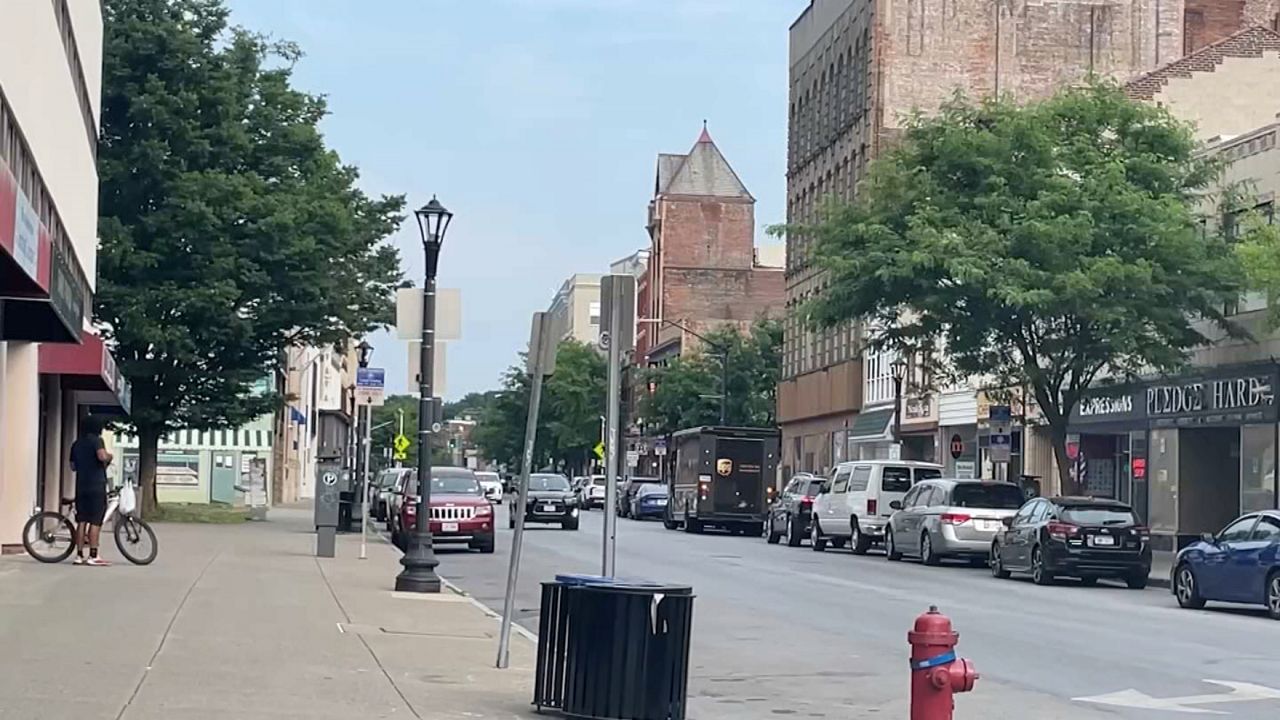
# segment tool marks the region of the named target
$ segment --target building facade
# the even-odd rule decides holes
[[[285,400],[285,404],[275,415],[273,426],[278,442],[274,445],[271,481],[273,503],[287,504],[314,497],[316,465],[319,458],[338,459],[345,468],[354,469],[356,439],[354,433],[355,402],[354,389],[357,363],[353,342],[344,350],[335,348],[296,347],[285,350],[284,364],[276,379],[277,391]]]
[[[901,130],[903,118],[915,111],[931,112],[958,90],[973,98],[1006,93],[1020,100],[1037,99],[1091,74],[1126,80],[1169,63],[1202,45],[1217,42],[1259,19],[1274,23],[1278,0],[1118,0],[1105,4],[1052,0],[1027,3],[980,0],[813,0],[790,28],[788,175],[788,222],[794,226],[817,222],[824,201],[853,199],[870,163]],[[880,411],[880,401],[867,384],[882,382],[881,371],[866,364],[884,359],[864,357],[865,330],[856,323],[818,332],[803,323],[799,308],[823,289],[827,278],[812,262],[812,239],[794,234],[787,243],[787,289],[782,378],[778,391],[784,472],[827,470],[848,448],[842,448],[864,410]]]
[[[688,154],[659,154],[654,193],[649,205],[648,229],[651,243],[646,271],[637,284],[637,303],[641,317],[636,329],[636,362],[658,364],[699,343],[695,336],[726,325],[745,330],[760,317],[780,314],[785,291],[782,269],[758,264],[754,239],[754,200],[705,129]]]
[[[65,0],[22,0],[0,3],[0,435],[6,439],[0,454],[0,549],[20,548],[20,529],[36,507],[55,506],[60,493],[71,488],[71,474],[66,458],[80,418],[91,412],[121,412],[128,404],[128,389],[108,349],[88,326],[96,267],[98,182],[96,160],[102,75],[103,24],[100,3]]]
[[[237,428],[211,431],[181,430],[168,433],[160,439],[157,458],[156,481],[157,498],[159,503],[222,504],[271,504],[269,479],[273,470],[273,449],[276,441],[274,416],[268,415]],[[115,440],[116,461],[109,469],[109,479],[118,484],[122,481],[138,482],[138,438],[131,435],[119,435]]]
[[[601,274],[575,273],[563,282],[547,311],[555,327],[563,328],[564,332],[562,339],[572,339],[582,343],[594,346],[599,341],[601,301],[600,303]]]

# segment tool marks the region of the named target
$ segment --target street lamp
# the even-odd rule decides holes
[[[908,362],[904,359],[899,357],[890,363],[890,367],[894,384],[894,421],[893,434],[895,442],[901,443],[902,439],[901,425],[902,415],[902,398],[903,382],[907,374]]]
[[[371,344],[366,340],[362,340],[356,348],[357,354],[358,364],[360,368],[368,368],[373,348]]]
[[[441,581],[435,570],[439,563],[433,549],[429,522],[431,477],[431,437],[433,430],[433,390],[436,281],[439,255],[443,240],[453,215],[433,196],[430,201],[415,212],[423,243],[425,259],[419,387],[420,396],[417,459],[418,494],[414,532],[408,536],[406,551],[401,560],[403,569],[396,578],[395,589],[403,592],[440,593]]]

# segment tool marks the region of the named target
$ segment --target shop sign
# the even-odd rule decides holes
[[[87,301],[88,293],[87,284],[73,266],[71,250],[65,241],[55,243],[52,256],[50,283],[50,300],[54,312],[73,336],[79,336],[83,322],[84,309]]]
[[[1197,379],[1148,387],[1146,391],[1145,409],[1150,419],[1185,424],[1270,420],[1275,420],[1275,375],[1269,373],[1213,379]]]
[[[13,257],[21,268],[33,279],[37,279],[39,262],[39,241],[40,221],[39,216],[23,191],[19,187],[17,194],[13,240]]]
[[[1146,479],[1146,468],[1147,466],[1146,459],[1141,457],[1136,457],[1131,460],[1132,474],[1132,478],[1136,480]]]
[[[953,459],[959,459],[964,453],[964,445],[963,438],[958,434],[953,434],[950,440],[950,453]]]

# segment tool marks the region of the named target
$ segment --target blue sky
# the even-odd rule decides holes
[[[530,313],[546,308],[563,279],[575,272],[607,272],[608,263],[648,244],[644,226],[658,152],[688,152],[707,118],[713,138],[756,198],[757,242],[767,241],[763,227],[784,220],[788,27],[808,0],[255,0],[228,0],[234,23],[298,43],[307,55],[296,68],[295,82],[302,90],[327,95],[332,115],[323,123],[328,143],[362,172],[362,185],[369,193],[405,193],[414,208],[436,194],[455,215],[442,252],[439,285],[462,289],[463,338],[448,345],[446,398],[496,387],[500,375],[527,342]],[[405,344],[383,333],[374,338],[374,364],[387,368],[388,391],[404,392],[407,384]],[[415,223],[410,219],[392,240],[401,250],[406,276],[420,283],[423,257]]]

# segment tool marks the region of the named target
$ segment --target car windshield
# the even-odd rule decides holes
[[[1063,509],[1061,519],[1065,522],[1081,525],[1137,525],[1137,520],[1131,509],[1112,506],[1071,506]]]
[[[812,497],[819,495],[823,486],[828,483],[825,479],[818,478],[813,480],[808,481],[807,485],[803,487],[804,495]]]
[[[991,484],[961,483],[956,485],[952,491],[951,506],[970,508],[982,508],[1006,510],[1015,510],[1021,507],[1025,501],[1022,492],[1016,485],[997,483]]]
[[[474,475],[469,474],[465,475],[450,473],[432,476],[431,488],[433,494],[481,494],[481,489]]]
[[[607,477],[603,476],[597,476],[592,478],[592,486],[599,486],[603,487],[607,485]]]
[[[399,474],[395,472],[384,472],[379,476],[378,483],[378,487],[383,488],[388,488],[393,487]]]
[[[564,491],[569,489],[569,482],[565,477],[557,475],[532,475],[529,479],[529,489],[532,491]]]
[[[482,482],[496,483],[501,481],[496,473],[476,473],[477,479]]]

